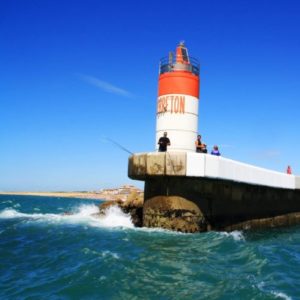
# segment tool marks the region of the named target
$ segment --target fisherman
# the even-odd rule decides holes
[[[167,136],[167,132],[164,132],[164,134],[162,138],[161,136],[158,142],[159,148],[159,150],[157,151],[162,152],[166,152],[167,150],[167,146],[170,146],[170,141],[168,137]]]
[[[196,152],[199,153],[207,153],[207,151],[206,144],[202,143],[201,139],[201,135],[198,135],[197,138],[196,142],[195,140]]]
[[[211,150],[211,155],[220,156],[221,154],[219,151],[218,146],[216,145],[214,145],[212,152]]]

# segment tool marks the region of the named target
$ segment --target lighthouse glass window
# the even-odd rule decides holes
[[[181,49],[182,53],[183,61],[188,62],[189,62],[187,50],[186,48],[183,48]]]

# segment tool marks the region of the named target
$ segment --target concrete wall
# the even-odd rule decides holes
[[[226,158],[209,155],[194,153],[187,153],[187,171],[186,176],[197,176],[212,178],[224,179],[253,184],[284,188],[295,189],[295,176],[266,169],[243,163]]]
[[[293,213],[300,214],[300,189],[277,189],[261,185],[251,185],[239,182],[203,177],[157,176],[151,176],[145,180],[144,201],[144,215],[148,213],[150,219],[156,219],[162,216],[168,218],[172,223],[178,216],[183,223],[185,215],[180,212],[191,211],[190,206],[184,201],[179,205],[175,205],[172,207],[168,204],[170,199],[177,197],[195,203],[199,209],[201,213],[196,215],[199,217],[203,216],[202,220],[197,220],[202,224],[207,225],[207,229],[203,228],[198,230],[208,230],[208,226],[212,229],[221,230],[229,226],[250,220],[270,218]],[[297,224],[288,218],[285,218],[285,225]],[[145,222],[144,226],[157,227],[161,226]],[[270,219],[269,225],[274,226],[278,226]],[[156,199],[156,204],[151,200]],[[196,224],[190,224],[192,227]],[[165,219],[165,227],[167,222]],[[169,229],[173,229],[170,225]]]
[[[296,189],[300,189],[300,176],[295,176],[295,179]]]
[[[128,176],[133,179],[143,180],[147,177],[164,175],[173,176],[199,177],[212,178],[265,186],[289,189],[300,189],[300,177],[266,169],[243,163],[222,157],[219,157],[208,154],[204,154],[189,152],[155,152],[135,154],[129,158]]]

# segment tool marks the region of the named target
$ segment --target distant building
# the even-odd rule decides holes
[[[116,188],[103,189],[98,192],[100,194],[102,194],[104,199],[109,200],[115,200],[119,199],[123,201],[126,201],[129,195],[133,193],[135,193],[139,196],[143,194],[143,191],[140,189],[132,185],[123,185],[122,187]]]

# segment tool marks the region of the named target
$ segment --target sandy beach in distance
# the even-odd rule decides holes
[[[101,200],[107,200],[107,195],[103,195],[102,193],[86,192],[0,192],[0,195],[19,195],[36,196],[55,197],[75,198],[98,199]]]
[[[0,191],[0,195],[12,195],[33,196],[53,197],[70,198],[93,199],[96,200],[113,201],[118,200],[127,201],[128,196],[137,194],[138,195],[143,195],[143,190],[131,185],[124,185],[117,188],[104,189],[97,191],[79,191],[65,192],[61,191],[51,192],[32,192],[28,191],[16,192],[6,192]]]

